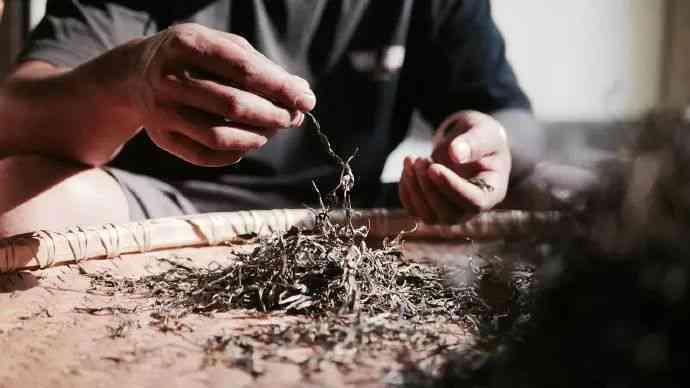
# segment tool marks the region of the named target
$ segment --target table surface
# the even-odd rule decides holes
[[[0,276],[0,350],[0,387],[28,386],[73,387],[114,387],[133,386],[200,387],[243,386],[307,386],[332,387],[354,386],[375,387],[384,386],[399,365],[395,354],[364,354],[356,368],[347,371],[325,362],[318,373],[305,376],[299,366],[289,360],[293,357],[299,358],[314,349],[287,349],[282,360],[268,359],[263,364],[264,373],[255,377],[240,369],[221,365],[202,367],[203,353],[199,345],[212,336],[221,333],[241,332],[270,323],[281,322],[287,324],[296,317],[277,314],[262,316],[246,311],[218,314],[213,317],[187,316],[182,320],[194,330],[183,334],[165,333],[148,324],[152,321],[149,312],[137,312],[127,316],[138,323],[124,338],[110,338],[107,326],[113,326],[120,317],[112,314],[95,315],[76,312],[74,308],[103,305],[133,307],[143,303],[130,295],[101,295],[87,292],[91,281],[84,273],[107,271],[118,277],[138,277],[156,270],[160,257],[189,257],[200,265],[212,261],[231,260],[232,247],[207,247],[125,256],[112,260],[84,262],[79,265]],[[481,246],[473,244],[416,242],[405,244],[405,256],[416,261],[432,257],[442,261],[465,262],[476,255]],[[466,331],[457,331],[458,343],[472,344],[473,337]]]

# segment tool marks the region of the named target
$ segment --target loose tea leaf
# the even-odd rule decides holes
[[[496,189],[493,186],[488,183],[483,179],[482,178],[474,177],[475,178],[470,178],[468,181],[478,187],[482,190],[486,192],[492,192]]]

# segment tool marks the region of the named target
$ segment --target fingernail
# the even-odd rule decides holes
[[[452,159],[459,163],[464,163],[470,159],[471,150],[468,144],[464,141],[460,140],[455,140],[457,141],[452,142],[450,146],[451,156]]]
[[[316,97],[314,93],[310,91],[308,92],[304,92],[297,100],[297,108],[303,111],[310,111],[315,107],[316,103]]]
[[[296,110],[291,112],[291,119],[292,127],[300,127],[302,124],[304,120],[305,116],[301,111]]]

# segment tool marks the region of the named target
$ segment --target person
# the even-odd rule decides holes
[[[315,199],[311,181],[332,188],[339,171],[304,117],[310,111],[317,117],[339,155],[355,155],[351,166],[358,178],[352,202],[357,206],[374,206],[385,193],[379,178],[386,156],[404,139],[414,110],[437,128],[432,158],[407,156],[399,187],[399,200],[404,207],[427,222],[451,222],[468,213],[492,208],[504,200],[509,186],[525,175],[543,150],[543,137],[530,111],[530,104],[506,58],[504,40],[493,20],[489,0],[439,1],[261,1],[216,0],[149,2],[122,0],[48,0],[46,15],[31,36],[19,62],[0,89],[0,236],[30,231],[183,214],[188,212],[300,206]]]

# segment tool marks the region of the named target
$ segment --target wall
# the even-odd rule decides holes
[[[668,0],[667,11],[668,18],[667,27],[668,38],[666,43],[667,53],[664,71],[665,75],[662,92],[662,105],[665,109],[686,111],[686,119],[690,120],[690,66],[689,62],[690,44],[690,8],[690,2],[686,0]]]
[[[524,87],[532,98],[538,118],[548,121],[602,121],[633,119],[659,103],[660,94],[666,0],[493,0],[494,16],[508,43],[508,54]]]
[[[31,28],[35,27],[40,21],[44,17],[47,0],[30,0],[29,11],[29,24]]]

